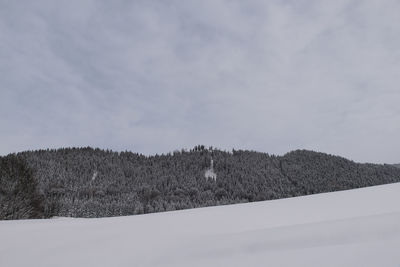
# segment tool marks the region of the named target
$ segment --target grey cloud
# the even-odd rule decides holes
[[[28,149],[67,146],[95,146],[120,150],[131,150],[147,153],[160,153],[201,143],[226,149],[245,148],[281,154],[296,148],[314,149],[345,156],[358,161],[385,162],[398,162],[400,113],[399,105],[400,29],[398,23],[399,1],[221,1],[0,1],[0,135],[1,139],[0,154]]]

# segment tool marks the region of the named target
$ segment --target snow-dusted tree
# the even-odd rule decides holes
[[[27,167],[26,163],[21,159],[14,155],[10,155],[5,157],[0,158],[0,219],[18,219],[39,218],[43,216],[43,211],[42,200],[36,189],[36,182],[34,179],[31,169]]]

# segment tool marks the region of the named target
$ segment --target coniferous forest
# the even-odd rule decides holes
[[[29,151],[0,157],[0,219],[50,218],[56,216],[81,217],[103,217],[140,214],[228,204],[268,200],[363,187],[396,182],[400,182],[400,169],[392,165],[364,164],[356,163],[341,157],[311,151],[299,150],[278,156],[253,151],[235,150],[228,152],[199,145],[188,151],[183,150],[161,155],[147,156],[130,152],[118,152],[89,148],[66,148],[54,150]],[[216,179],[205,178],[205,174],[210,168],[212,158]]]

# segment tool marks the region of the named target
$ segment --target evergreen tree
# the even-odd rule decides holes
[[[21,158],[19,158],[14,155],[10,155],[5,157],[0,158],[0,219],[20,219],[39,218],[43,216],[42,197],[37,193],[36,184],[32,171]]]

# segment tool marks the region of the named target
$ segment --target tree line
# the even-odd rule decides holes
[[[69,148],[28,151],[0,158],[0,219],[47,218],[57,216],[80,217],[102,217],[140,214],[228,204],[267,200],[349,189],[396,182],[400,182],[400,169],[391,165],[361,164],[340,157],[312,151],[298,150],[279,156],[258,152],[242,150],[223,151],[199,145],[188,151],[183,150],[161,155],[147,156],[137,153],[85,148]],[[211,164],[212,158],[217,179],[207,179],[204,174]]]

